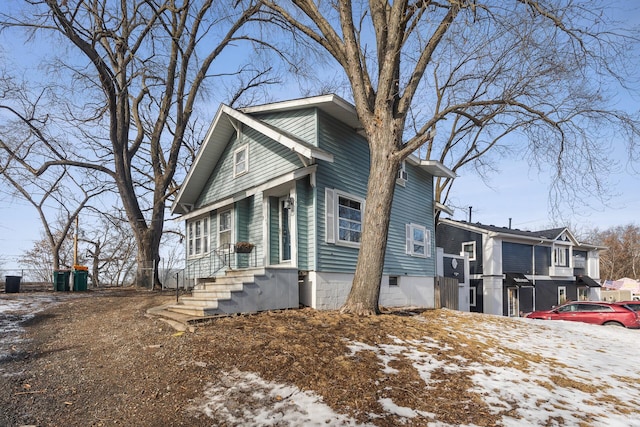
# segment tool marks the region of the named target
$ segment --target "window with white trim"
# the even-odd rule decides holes
[[[568,259],[567,254],[568,250],[565,246],[561,246],[559,247],[555,247],[554,250],[554,258],[555,266],[564,267],[568,267]]]
[[[218,246],[227,249],[232,242],[232,228],[233,230],[232,211],[230,210],[227,210],[219,212],[218,217]]]
[[[187,225],[187,236],[188,256],[192,257],[203,255],[209,252],[209,233],[210,235],[209,220],[208,216],[189,222]]]
[[[477,289],[475,286],[471,286],[469,289],[470,293],[469,295],[470,301],[469,299],[470,307],[475,307],[476,305],[476,297]]]
[[[365,202],[364,199],[333,189],[325,188],[325,239],[327,243],[334,243],[349,246],[360,247]]]
[[[406,224],[406,253],[409,255],[419,257],[431,257],[431,235],[430,230],[428,230],[423,226],[415,224]]]
[[[588,287],[578,287],[577,289],[578,297],[578,301],[588,301],[589,299],[589,295],[588,297],[589,291]]]
[[[242,175],[248,172],[249,168],[249,145],[245,145],[235,150],[234,155],[234,177]]]
[[[567,291],[566,286],[559,286],[558,289],[558,304],[564,304],[566,301],[567,303]]]
[[[476,242],[474,241],[470,241],[468,242],[463,242],[462,245],[462,252],[468,254],[468,257],[469,261],[475,261],[476,259]]]

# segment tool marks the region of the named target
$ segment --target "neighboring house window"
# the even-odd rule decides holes
[[[470,305],[471,307],[475,307],[476,305],[476,294],[477,290],[475,286],[471,286],[470,289]]]
[[[396,183],[402,186],[406,186],[405,185],[408,180],[408,174],[406,170],[406,161],[402,161],[400,169],[399,169],[397,178]]]
[[[508,317],[519,317],[519,295],[518,288],[507,288],[508,308]]]
[[[406,229],[406,253],[412,256],[425,257],[431,257],[431,240],[430,231],[423,226],[415,224],[407,224]]]
[[[249,145],[245,145],[234,152],[234,177],[239,176],[248,172],[249,153],[248,146]]]
[[[230,244],[232,243],[232,210],[227,210],[219,213],[218,218],[218,246],[224,249],[228,249]]]
[[[189,222],[187,227],[188,243],[188,256],[197,256],[205,254],[209,252],[209,235],[210,231],[209,226],[209,218],[207,217]]]
[[[463,242],[462,245],[462,252],[468,254],[469,260],[470,261],[475,261],[476,259],[476,244],[475,240],[470,242]]]
[[[578,290],[578,301],[588,301],[588,287],[579,287]]]
[[[559,286],[558,289],[558,304],[564,304],[566,301],[567,303],[567,296],[566,287],[564,286]]]
[[[555,247],[554,252],[555,266],[563,267],[567,267],[568,266],[567,259],[568,261],[567,254],[567,249],[564,247]]]
[[[362,225],[364,214],[364,199],[335,190],[326,188],[325,191],[325,215],[326,235],[325,237],[327,242],[359,247],[361,239],[362,229]]]

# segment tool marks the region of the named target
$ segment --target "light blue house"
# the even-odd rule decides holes
[[[193,295],[182,299],[173,309],[195,315],[256,311],[307,306],[319,309],[335,309],[341,307],[349,292],[359,250],[362,221],[366,211],[366,194],[369,166],[369,149],[353,106],[334,94],[237,109],[224,105],[220,107],[172,208],[186,224],[186,277],[195,281]],[[433,306],[436,260],[434,224],[433,176],[454,177],[453,173],[440,163],[410,157],[399,173],[393,204],[380,300],[382,306]],[[248,245],[251,252],[241,253]]]

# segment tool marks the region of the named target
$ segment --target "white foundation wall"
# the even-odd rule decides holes
[[[309,272],[304,282],[300,284],[300,301],[303,305],[322,310],[332,310],[339,309],[345,302],[352,284],[353,274],[337,273]],[[409,306],[413,307],[434,308],[434,277],[398,276],[398,286],[389,286],[389,276],[384,276],[381,284],[379,304],[385,307],[404,307]]]

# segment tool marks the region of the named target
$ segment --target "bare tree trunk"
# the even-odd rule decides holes
[[[382,278],[392,202],[400,161],[394,161],[394,157],[383,149],[371,150],[370,170],[364,218],[363,231],[356,269],[350,293],[340,312],[362,315],[371,315],[379,313],[379,303],[380,285]],[[369,144],[383,144],[372,139]],[[382,141],[386,138],[378,138]],[[384,135],[381,131],[379,135]]]

